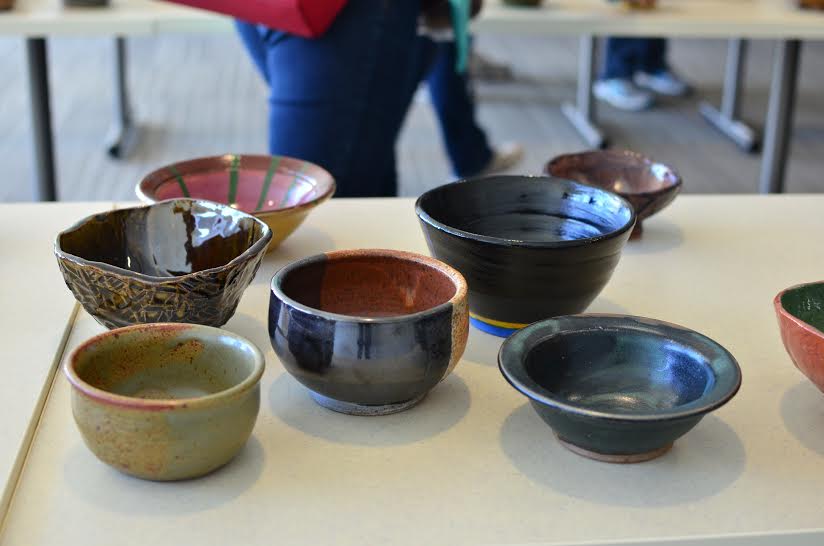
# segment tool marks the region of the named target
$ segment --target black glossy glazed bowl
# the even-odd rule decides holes
[[[581,455],[608,462],[624,463],[645,461],[664,454],[676,440],[695,426],[704,415],[728,402],[740,388],[741,371],[734,357],[716,342],[694,331],[658,320],[630,316],[590,314],[558,317],[535,323],[514,334],[502,344],[498,359],[500,370],[509,383],[528,398],[539,415],[553,430],[564,446]]]
[[[228,206],[206,201],[177,199],[142,207],[118,209],[87,217],[57,236],[54,251],[65,282],[76,298],[97,321],[109,328],[147,323],[166,322],[191,323],[217,327],[223,325],[233,315],[242,294],[254,277],[273,234],[265,223],[250,215]]]
[[[276,273],[272,280],[268,324],[271,343],[286,370],[309,390],[312,397],[320,405],[339,412],[357,415],[383,415],[406,410],[414,405],[451,372],[463,354],[468,336],[467,288],[465,280],[456,270],[430,257],[394,250],[344,250],[317,255],[291,263]]]
[[[635,214],[631,205],[616,194],[575,182],[551,177],[491,176],[444,185],[424,193],[416,202],[416,208],[431,254],[462,272],[468,283],[470,314],[473,325],[495,335],[506,336],[530,323],[549,317],[582,312],[597,296],[609,280],[635,223]]]

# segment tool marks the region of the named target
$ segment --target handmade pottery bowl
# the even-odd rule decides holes
[[[468,180],[438,187],[422,195],[416,203],[416,210],[432,255],[459,270],[468,281],[470,313],[473,325],[492,334],[504,336],[532,322],[552,316],[582,312],[593,301],[609,280],[635,222],[635,215],[630,204],[613,193],[571,181],[547,177],[493,176]]]
[[[151,206],[115,210],[87,217],[57,236],[54,251],[67,285],[84,308],[102,324],[109,328],[152,322],[183,322],[220,326],[232,316],[242,294],[255,275],[272,235],[267,225],[252,216],[227,206],[209,202],[182,199],[162,202]]]
[[[449,266],[426,256],[391,250],[348,250],[325,253],[297,261],[278,271],[272,280],[269,316],[269,333],[272,345],[287,371],[305,386],[318,404],[338,412],[359,415],[380,415],[398,412],[412,407],[452,371],[464,352],[468,334],[467,289],[463,277]]]
[[[64,372],[72,386],[71,404],[75,421],[87,446],[103,462],[125,473],[150,480],[176,480],[201,476],[229,462],[245,444],[253,428],[259,410],[260,390],[259,384],[264,368],[264,360],[259,350],[250,342],[232,333],[211,327],[185,324],[148,324],[128,327],[107,332],[90,339],[75,350],[64,366]]]
[[[297,228],[314,208],[332,197],[335,191],[335,182],[331,175],[321,167],[305,161],[283,156],[247,155],[235,155],[229,154],[183,161],[161,168],[151,173],[138,183],[136,190],[137,195],[143,202],[150,203],[173,198],[189,197],[227,204],[263,220],[271,229],[273,236],[269,250],[273,250]]]
[[[696,332],[661,321],[631,316],[593,314],[558,317],[538,322],[512,335],[502,346],[498,357],[500,370],[509,383],[528,398],[539,415],[553,430],[564,446],[581,455],[602,461],[624,463],[645,461],[661,455],[670,449],[673,442],[694,427],[704,415],[726,403],[740,389],[741,370],[731,354],[714,341]]]
[[[779,293],[773,300],[783,343],[796,367],[824,393],[824,281],[794,286]]]
[[[563,178],[615,192],[629,201],[635,209],[638,220],[630,238],[640,237],[643,228],[642,221],[663,209],[673,201],[682,188],[682,179],[672,168],[630,151],[597,150],[579,153],[562,155],[554,158],[545,167],[545,173],[552,176]]]

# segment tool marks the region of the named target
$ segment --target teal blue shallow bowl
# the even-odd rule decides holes
[[[552,429],[564,446],[579,454],[602,461],[624,463],[645,461],[666,453],[675,441],[689,431],[708,413],[729,402],[741,385],[741,371],[734,357],[718,343],[697,332],[661,321],[634,316],[588,314],[558,317],[538,322],[516,332],[503,343],[499,355],[499,368],[508,382],[528,398],[539,415]]]

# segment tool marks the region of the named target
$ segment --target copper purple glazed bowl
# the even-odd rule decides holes
[[[598,150],[558,156],[546,164],[545,173],[549,175],[576,181],[585,184],[615,192],[628,200],[634,206],[638,220],[631,238],[640,237],[642,230],[642,221],[663,209],[672,202],[680,191],[682,186],[682,178],[671,168],[634,152],[609,150]]]
[[[538,322],[514,334],[503,343],[499,355],[499,367],[506,380],[529,399],[536,412],[553,430],[564,446],[581,455],[608,462],[639,462],[659,456],[669,450],[675,440],[687,433],[709,412],[728,402],[739,389],[741,381],[740,368],[732,355],[716,342],[694,331],[657,320],[629,316],[592,314],[558,317]]]
[[[85,443],[100,460],[125,473],[150,480],[175,480],[197,477],[212,471],[230,461],[245,444],[254,426],[259,410],[260,382],[264,369],[264,359],[259,350],[247,340],[224,330],[192,324],[148,324],[113,330],[97,336],[80,345],[65,364],[64,372],[72,386],[72,412]]]
[[[548,177],[493,176],[444,185],[423,194],[416,203],[416,210],[432,256],[451,265],[463,274],[469,286],[469,305],[473,325],[487,332],[505,337],[515,330],[540,319],[584,311],[609,281],[634,224],[635,216],[631,205],[616,194],[567,180]]]
[[[824,393],[824,281],[794,286],[779,293],[774,299],[774,306],[777,316],[782,340],[786,350],[797,368]]]
[[[287,371],[308,389],[317,403],[332,410],[357,415],[380,415],[402,411],[414,405],[451,372],[463,354],[468,335],[467,290],[463,277],[449,266],[426,256],[394,250],[350,250],[331,252],[306,258],[288,265],[276,273],[272,280],[269,315],[269,333],[272,345]]]
[[[109,328],[152,322],[184,322],[215,326],[223,325],[233,315],[242,294],[255,275],[272,235],[266,224],[251,216],[227,206],[205,201],[182,199],[162,202],[151,206],[115,210],[87,217],[57,236],[54,251],[66,284],[86,310],[99,322]]]
[[[253,215],[266,223],[272,231],[272,240],[269,249],[274,249],[300,225],[314,208],[332,197],[335,191],[335,183],[332,175],[319,166],[305,161],[284,156],[246,155],[227,154],[184,161],[160,168],[143,178],[136,187],[137,196],[147,204],[174,198],[188,197],[226,204]]]

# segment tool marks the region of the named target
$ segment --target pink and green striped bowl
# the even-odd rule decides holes
[[[321,167],[303,160],[282,156],[225,154],[227,155],[198,158],[175,163],[158,169],[143,178],[136,187],[137,196],[144,202],[150,204],[172,198],[189,197],[225,204],[258,217],[269,226],[273,234],[269,250],[275,248],[301,224],[311,210],[331,197],[335,191],[335,183],[331,174]]]

